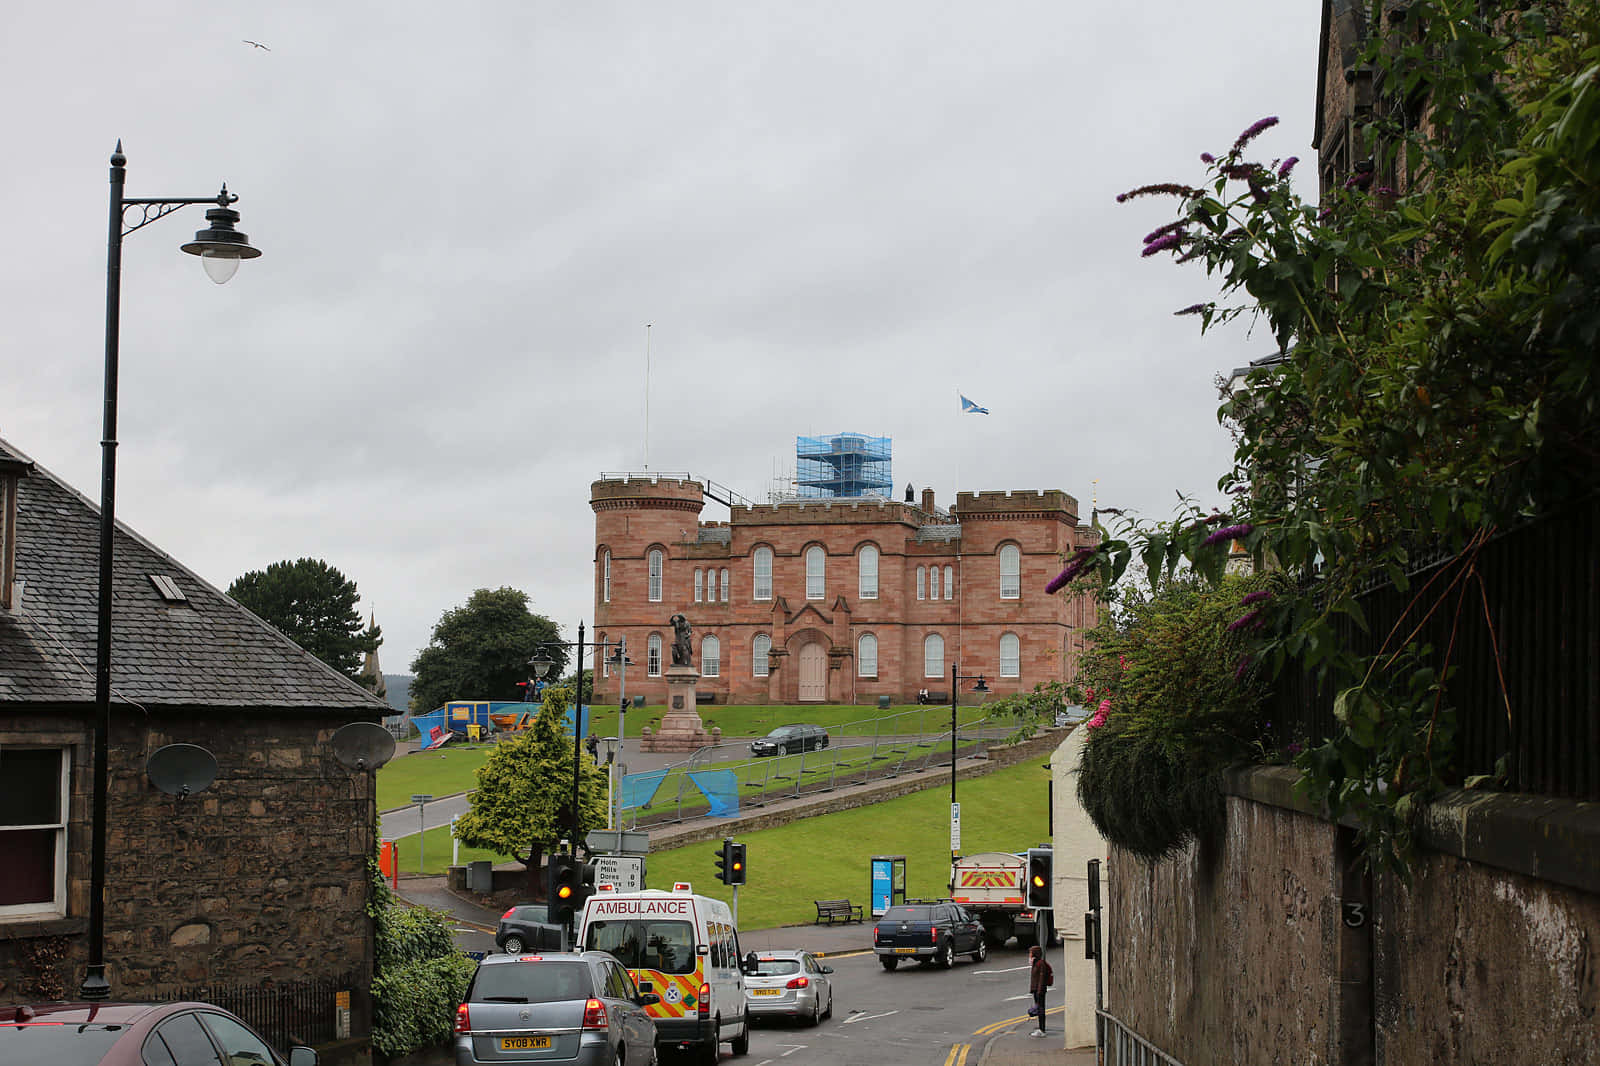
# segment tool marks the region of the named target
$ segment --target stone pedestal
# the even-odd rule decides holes
[[[691,666],[675,666],[666,667],[665,678],[668,693],[667,706],[659,729],[641,739],[642,750],[654,752],[690,752],[714,742],[712,735],[706,730],[696,710],[695,687],[701,675]]]

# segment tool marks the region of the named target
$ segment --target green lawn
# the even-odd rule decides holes
[[[815,915],[813,899],[845,897],[867,906],[871,857],[878,855],[905,855],[909,897],[938,897],[948,895],[949,857],[949,793],[946,780],[938,786],[868,807],[803,819],[785,826],[738,835],[748,846],[749,881],[739,892],[740,925],[752,929],[811,922]],[[963,852],[1018,851],[1047,840],[1047,774],[1034,759],[959,784],[957,797],[962,806]],[[702,894],[732,900],[732,889],[715,880],[714,844],[707,842],[648,855],[647,882],[651,887],[670,887],[676,880],[687,880]],[[422,846],[428,873],[441,874],[452,859],[452,844],[447,825],[429,830]],[[418,840],[413,836],[399,842],[402,874],[418,871]],[[503,856],[462,848],[459,861],[507,861]]]

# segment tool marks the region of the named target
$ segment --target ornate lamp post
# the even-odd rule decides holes
[[[959,822],[959,809],[956,798],[957,765],[957,709],[958,683],[962,681],[976,681],[972,691],[980,693],[990,692],[983,675],[959,675],[959,664],[952,663],[951,676],[951,802],[952,854],[954,858],[958,852],[955,839],[955,830]]]
[[[246,235],[233,229],[240,216],[228,206],[239,199],[224,186],[216,196],[199,198],[132,198],[124,196],[126,159],[119,140],[111,158],[107,272],[98,599],[91,858],[91,893],[89,913],[89,959],[79,995],[86,1000],[106,1000],[111,990],[105,973],[104,938],[107,814],[108,745],[111,685],[113,552],[120,310],[121,255],[123,238],[187,204],[215,204],[206,214],[207,228],[196,232],[194,240],[181,246],[181,250],[200,257],[208,276],[219,285],[231,278],[241,260],[258,257],[262,252],[249,245]]]
[[[613,642],[586,642],[585,637],[585,623],[580,622],[578,629],[578,639],[574,642],[550,641],[540,644],[540,655],[530,662],[538,677],[543,678],[553,664],[545,649],[560,647],[577,649],[576,690],[573,703],[574,761],[572,804],[572,834],[570,840],[574,853],[579,845],[579,830],[581,825],[579,802],[581,767],[581,752],[583,740],[581,714],[583,687],[584,648],[595,648],[599,654],[602,649],[614,646]]]

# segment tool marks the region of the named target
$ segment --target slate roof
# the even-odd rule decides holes
[[[369,719],[394,713],[388,704],[306,652],[262,620],[119,522],[114,535],[112,682],[112,705],[135,703],[150,709],[250,708],[336,712],[343,718]],[[100,508],[38,464],[19,484],[16,575],[26,583],[20,613],[0,612],[0,710],[15,709],[15,704],[94,705]],[[167,603],[149,576],[160,575],[174,581],[188,602]],[[29,459],[12,445],[0,438],[0,458]]]

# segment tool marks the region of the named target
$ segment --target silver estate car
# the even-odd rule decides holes
[[[751,954],[746,960],[745,970],[746,1010],[751,1017],[793,1017],[814,1026],[833,1014],[832,968],[810,953],[802,951],[771,951]]]
[[[656,1030],[644,1008],[660,1001],[647,982],[636,986],[628,971],[609,953],[591,951],[577,954],[490,955],[480,961],[465,996],[456,1013],[454,1045],[456,1066],[474,1066],[558,1062],[566,1066],[653,1066],[656,1062]]]

